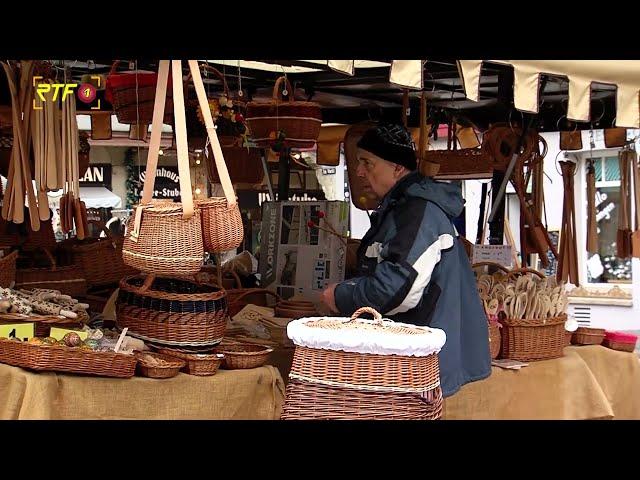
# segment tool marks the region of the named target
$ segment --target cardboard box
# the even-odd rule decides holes
[[[301,202],[288,201],[286,202],[264,202],[262,208],[261,240],[259,270],[263,287],[276,292],[285,299],[297,295],[314,302],[319,301],[319,294],[330,283],[337,283],[344,280],[346,253],[346,240],[329,232],[332,228],[345,237],[348,232],[349,207],[347,202],[333,201],[323,201]],[[315,226],[309,227],[310,220]]]

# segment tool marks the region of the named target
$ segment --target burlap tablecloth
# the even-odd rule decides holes
[[[279,419],[284,399],[284,383],[277,368],[270,366],[247,370],[219,371],[213,376],[203,378],[180,373],[174,378],[158,380],[140,377],[128,379],[116,379],[55,373],[37,373],[0,363],[0,418],[5,419]]]
[[[465,385],[459,392],[445,401],[444,419],[640,419],[640,360],[636,354],[615,351],[601,346],[573,346],[565,348],[565,357],[546,361],[532,362],[518,371],[514,371],[493,367],[492,375],[487,379]]]

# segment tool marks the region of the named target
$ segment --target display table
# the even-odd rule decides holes
[[[533,362],[517,371],[493,367],[492,375],[486,379],[465,385],[457,394],[445,400],[443,419],[640,419],[640,360],[636,354],[616,351],[600,346],[572,346],[566,348],[564,357],[547,361]]]
[[[0,363],[0,418],[5,419],[278,419],[284,402],[284,385],[281,375],[275,367],[269,366],[246,370],[220,370],[213,376],[203,378],[180,373],[174,378],[158,380],[140,377],[128,379],[119,379],[44,372],[38,373]]]

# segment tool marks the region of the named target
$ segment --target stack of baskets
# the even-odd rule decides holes
[[[188,280],[171,278],[157,278],[153,275],[128,277],[121,280],[117,303],[117,324],[120,329],[128,326],[130,335],[161,345],[195,347],[215,346],[223,339],[227,323],[227,304],[224,290],[209,284],[197,284]]]
[[[287,330],[289,336],[296,346],[282,417],[284,419],[414,419],[431,420],[440,418],[442,413],[442,393],[440,385],[438,354],[445,342],[445,333],[440,330],[382,320],[381,315],[373,309],[365,307],[356,311],[350,319],[313,317],[296,320],[290,323]],[[364,312],[374,314],[374,321],[357,318]]]

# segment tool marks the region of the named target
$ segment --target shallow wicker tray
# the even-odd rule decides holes
[[[260,367],[265,364],[269,356],[273,352],[273,348],[267,347],[262,345],[241,343],[235,344],[225,344],[215,348],[214,352],[223,354],[224,356],[222,367],[226,369],[248,369]]]
[[[217,353],[188,353],[171,349],[161,348],[159,352],[166,355],[183,360],[185,364],[182,370],[185,373],[198,376],[208,376],[215,375],[218,369],[222,363],[225,357],[223,354]]]
[[[11,365],[38,371],[54,371],[111,377],[128,378],[134,376],[137,360],[134,355],[111,352],[101,352],[55,345],[51,346],[43,346],[19,341],[0,339],[0,363],[5,363]]]
[[[615,350],[627,352],[634,352],[636,343],[618,342],[605,338],[602,344],[606,347]]]
[[[143,376],[156,379],[169,378],[176,376],[185,365],[184,361],[174,357],[160,353],[150,352],[145,351],[143,352],[136,352],[135,356],[138,361],[138,372]],[[146,360],[145,356],[152,356],[166,362],[164,366],[150,364],[147,360]]]

